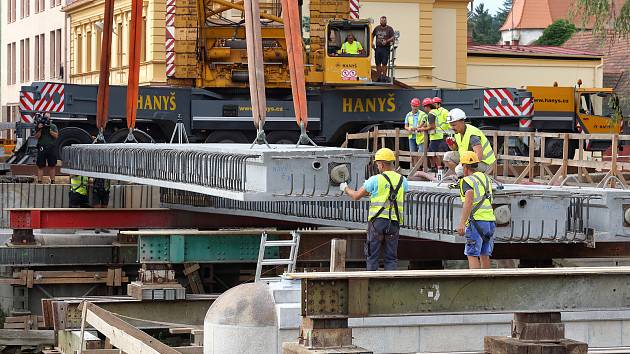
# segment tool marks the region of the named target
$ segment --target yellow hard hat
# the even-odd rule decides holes
[[[377,161],[394,161],[396,160],[394,152],[391,149],[387,148],[381,148],[375,153],[375,157],[374,160]]]
[[[468,165],[473,164],[481,162],[480,161],[476,153],[472,151],[465,151],[461,153],[460,158],[460,163],[463,165]]]

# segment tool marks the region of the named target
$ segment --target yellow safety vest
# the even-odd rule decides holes
[[[470,138],[474,135],[479,137],[481,142],[482,150],[482,157],[481,161],[488,165],[493,164],[496,160],[493,149],[489,141],[486,137],[481,130],[467,123],[465,132],[463,136],[459,133],[455,134],[455,139],[458,146],[458,150],[460,154],[465,151],[473,151],[470,148]]]
[[[442,113],[438,109],[434,109],[429,112],[435,116],[435,125],[436,129],[434,130],[429,131],[429,140],[433,141],[436,140],[441,140],[445,137],[441,129],[442,121],[442,116],[441,118]]]
[[[339,52],[341,54],[351,54],[355,55],[360,53],[359,52],[364,49],[363,48],[360,42],[356,41],[351,42],[353,43],[345,42],[343,43],[341,48]]]
[[[449,111],[443,107],[441,107],[437,109],[440,113],[440,120],[441,124],[440,124],[439,128],[443,133],[448,134],[452,134],[453,132],[451,128],[449,122],[448,124],[447,119],[449,112]]]
[[[71,183],[71,191],[77,193],[81,195],[87,196],[88,194],[88,188],[89,178],[84,176],[72,176],[70,181]]]
[[[407,125],[414,128],[420,126],[428,120],[428,117],[426,113],[418,109],[418,118],[417,123],[418,124],[414,125],[414,116],[412,112],[407,113],[405,119]],[[420,132],[422,133],[410,134],[408,136],[409,139],[413,139],[415,134],[415,139],[417,144],[424,144],[424,136],[425,136],[424,132]]]
[[[492,185],[489,177],[481,172],[476,172],[471,175],[463,178],[460,181],[460,196],[462,203],[465,201],[465,195],[463,188],[464,183],[466,183],[473,188],[474,195],[473,202],[473,212],[472,219],[478,221],[496,221],[492,205]],[[488,196],[484,198],[487,190]]]
[[[380,218],[389,219],[393,221],[397,221],[402,224],[404,212],[403,210],[404,204],[404,197],[403,176],[393,171],[387,171],[377,175],[378,187],[376,195],[371,197],[370,203],[368,220],[371,220],[376,217]],[[396,209],[392,204],[389,198],[390,196],[390,192],[400,185],[400,186],[395,197],[398,213],[396,216]],[[387,176],[391,182],[392,186],[383,175]]]

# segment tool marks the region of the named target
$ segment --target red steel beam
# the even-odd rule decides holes
[[[256,218],[191,212],[161,208],[149,209],[125,209],[121,208],[115,209],[97,209],[43,208],[39,209],[8,209],[10,213],[10,228],[15,230],[44,229],[125,229],[148,228],[192,228],[207,229],[233,227],[294,227],[303,225],[296,223]]]

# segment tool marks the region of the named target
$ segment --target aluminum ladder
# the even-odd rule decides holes
[[[255,282],[263,281],[264,282],[269,282],[280,281],[280,277],[261,278],[263,266],[286,266],[286,272],[295,272],[297,260],[297,255],[300,239],[300,234],[296,231],[292,231],[291,234],[292,238],[289,240],[268,240],[266,231],[262,233],[255,277]],[[279,259],[265,259],[265,250],[269,247],[290,247],[289,258]]]

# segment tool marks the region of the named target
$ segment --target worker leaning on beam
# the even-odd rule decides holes
[[[347,194],[354,200],[358,200],[369,195],[371,196],[369,209],[367,238],[364,249],[367,262],[367,271],[373,271],[378,270],[380,249],[384,246],[384,270],[393,270],[397,269],[397,252],[400,226],[403,221],[404,209],[404,196],[408,189],[407,179],[398,173],[394,171],[395,156],[393,151],[387,148],[382,148],[376,152],[374,159],[380,174],[370,177],[358,191],[349,188],[345,182],[340,185],[340,189]]]
[[[469,269],[490,268],[490,259],[493,249],[493,237],[496,226],[492,203],[492,183],[489,177],[484,173],[476,170],[480,162],[477,155],[471,151],[464,151],[460,157],[461,167],[464,176],[459,181],[460,198],[463,204],[461,217],[457,231],[459,235],[466,238],[464,254],[468,257]]]
[[[442,99],[439,97],[433,97],[432,101],[439,118],[439,125],[438,129],[446,135],[448,134],[452,134],[453,132],[448,122],[448,118],[449,110],[448,110],[442,106]]]
[[[409,151],[423,153],[424,150],[425,132],[418,132],[418,128],[428,122],[428,115],[420,109],[421,103],[418,98],[414,98],[410,101],[411,111],[406,114],[405,119],[405,128],[410,134],[408,135],[409,143]]]
[[[452,151],[447,152],[444,157],[444,162],[450,169],[454,170],[456,165],[460,163],[460,157],[464,151],[473,151],[477,156],[480,161],[477,170],[484,173],[490,173],[496,160],[491,144],[481,130],[469,124],[465,124],[466,115],[463,110],[456,108],[449,112],[447,119],[448,122],[455,133],[454,139],[452,138],[447,139],[447,143]]]

